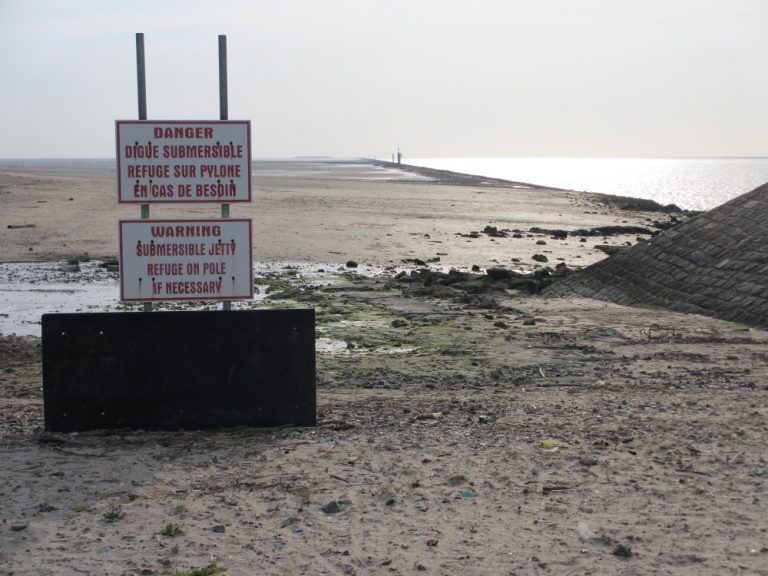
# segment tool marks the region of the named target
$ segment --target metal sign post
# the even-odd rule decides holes
[[[219,35],[218,39],[219,57],[219,82],[220,104],[220,120],[228,120],[227,62],[227,54],[226,35]],[[221,218],[226,219],[230,217],[230,207],[229,203],[221,203]],[[223,300],[222,307],[223,310],[231,310],[231,300]]]
[[[147,120],[146,92],[145,63],[144,38],[144,33],[136,33],[137,74],[138,100],[138,112],[139,120]],[[149,204],[141,204],[141,219],[150,219]],[[143,308],[145,312],[152,312],[152,302],[144,302]]]
[[[147,121],[144,33],[136,33],[137,76],[139,121],[117,121],[117,162],[119,202],[141,204],[141,219],[150,220],[149,203],[168,203],[207,202],[220,204],[221,227],[230,226],[230,203],[251,201],[250,121],[230,121],[228,111],[227,51],[225,34],[218,36],[220,113],[220,121]],[[126,296],[133,281],[143,282],[137,292],[123,300],[144,301],[144,312],[152,311],[152,299],[198,299],[178,289],[163,293],[147,292],[149,286],[192,286],[172,279],[160,281],[160,276],[147,271],[177,270],[179,266],[207,266],[209,262],[185,263],[174,260],[179,254],[163,254],[163,262],[150,261],[142,262],[143,270],[128,270],[129,250],[123,245],[124,231],[144,229],[121,222],[121,256],[127,261],[121,263],[121,293]],[[244,289],[244,264],[239,262],[237,273],[220,278],[223,288],[215,290],[215,297],[222,300],[223,310],[231,310],[231,300],[252,297],[252,287]],[[229,239],[229,245],[237,245],[238,255],[252,254],[249,223],[248,242]],[[189,242],[202,246],[205,238],[189,238]],[[252,285],[252,262],[246,271]],[[221,263],[221,268],[231,269],[233,265]],[[237,285],[237,290],[229,286],[230,282]],[[151,243],[160,239],[148,238]],[[208,256],[220,256],[212,252]]]

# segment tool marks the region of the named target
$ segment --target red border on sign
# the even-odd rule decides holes
[[[118,221],[120,277],[120,302],[127,302],[185,301],[204,300],[210,301],[241,300],[252,300],[254,296],[253,275],[253,254],[252,219],[240,218],[238,219],[126,219]],[[141,223],[145,224],[172,223],[176,224],[203,223],[221,224],[229,222],[248,222],[249,266],[250,283],[248,281],[249,294],[218,298],[205,296],[201,297],[166,298],[133,298],[125,299],[124,294],[123,269],[124,256],[123,251],[123,224]]]
[[[251,120],[192,120],[188,121],[180,120],[116,120],[116,149],[118,192],[118,203],[123,204],[171,204],[194,203],[244,203],[252,201],[252,164],[251,141]],[[203,124],[244,124],[247,128],[247,164],[248,194],[247,199],[228,200],[224,202],[220,199],[213,198],[209,200],[181,199],[177,200],[155,201],[150,199],[122,200],[121,156],[120,152],[121,148],[119,124],[137,124],[170,125],[184,124],[188,125]]]

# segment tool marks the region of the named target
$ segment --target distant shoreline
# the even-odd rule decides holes
[[[660,207],[653,202],[551,189],[500,180],[361,159],[331,162],[296,161],[254,164],[253,202],[232,204],[233,217],[252,218],[255,232],[254,259],[268,261],[358,263],[383,266],[398,265],[403,261],[440,259],[440,266],[462,268],[477,265],[484,268],[517,259],[516,267],[535,266],[531,258],[540,248],[533,237],[478,240],[470,238],[487,227],[525,232],[532,228],[551,229],[588,228],[617,225],[627,220],[641,227],[648,220],[658,219]],[[107,162],[40,162],[0,163],[0,186],[4,205],[0,217],[0,242],[5,247],[1,262],[48,261],[63,259],[112,258],[118,254],[118,220],[137,217],[138,206],[118,204],[114,165]],[[218,203],[152,205],[152,218],[219,218]],[[563,245],[565,261],[585,266],[605,256],[589,243]]]
[[[438,183],[454,185],[471,186],[485,186],[534,189],[539,190],[555,190],[561,192],[568,192],[594,195],[615,208],[626,210],[636,210],[666,212],[681,212],[694,214],[699,211],[685,210],[673,204],[663,205],[653,200],[641,198],[553,187],[536,184],[450,171],[370,159],[370,162],[382,167],[399,169],[411,172],[434,179]]]
[[[315,164],[336,165],[353,164],[374,166],[416,174],[439,184],[458,186],[477,186],[497,188],[544,190],[592,195],[614,208],[626,210],[637,210],[657,212],[684,212],[692,214],[699,211],[685,210],[673,204],[664,205],[653,200],[632,196],[618,195],[592,191],[555,187],[534,183],[420,166],[405,163],[399,164],[394,162],[370,158],[297,157],[272,159],[264,158],[252,159],[252,167],[257,175],[259,164],[281,164],[290,165]],[[33,158],[28,159],[0,159],[0,170],[26,170],[32,167],[37,171],[46,172],[78,173],[90,167],[98,171],[113,173],[116,167],[113,158]]]
[[[637,158],[584,159],[510,158],[505,159],[479,158],[480,164],[472,165],[475,170],[464,170],[438,166],[423,166],[412,163],[399,164],[386,160],[362,157],[350,158],[316,156],[291,158],[253,158],[252,163],[255,177],[263,165],[272,164],[279,166],[304,165],[308,166],[369,165],[418,175],[443,184],[516,188],[597,194],[604,196],[640,200],[641,209],[659,210],[659,207],[670,206],[669,210],[682,210],[694,212],[710,209],[741,195],[768,181],[768,157],[666,159],[651,159],[646,175],[635,162],[645,160]],[[110,158],[44,158],[10,159],[0,159],[0,169],[9,170],[33,168],[42,172],[71,172],[92,169],[108,173],[115,172],[115,160]],[[516,174],[516,162],[532,160],[535,170],[525,164],[520,167],[520,177],[509,178],[504,172]],[[470,159],[455,158],[459,166],[465,166]],[[508,168],[503,168],[504,161],[513,162]],[[496,160],[501,162],[503,170],[492,162]],[[660,177],[654,170],[663,172]],[[724,167],[717,162],[725,162]],[[619,171],[612,173],[617,166]]]

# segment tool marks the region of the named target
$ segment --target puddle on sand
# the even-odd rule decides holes
[[[119,288],[116,274],[100,267],[101,262],[91,261],[69,266],[66,262],[22,263],[0,263],[0,335],[41,336],[41,315],[45,313],[68,312],[96,312],[113,308],[119,304]]]
[[[120,295],[118,273],[105,270],[100,261],[84,261],[74,265],[62,261],[56,262],[22,263],[0,263],[0,335],[41,336],[41,315],[47,313],[100,312],[120,310],[125,311],[138,311],[142,309],[140,303],[124,307],[119,300]],[[320,263],[264,262],[254,262],[254,274],[256,278],[276,275],[291,282],[290,272],[295,271],[297,283],[332,284],[338,282],[342,271],[371,276],[383,274],[384,268],[362,265],[355,269],[349,269],[338,263]],[[182,301],[158,303],[154,306],[156,310],[203,309],[220,309],[221,303],[217,301],[188,303]],[[232,309],[252,308],[266,297],[266,288],[256,284],[254,301],[233,301]]]
[[[316,348],[316,352],[328,354],[343,354],[348,352],[348,346],[345,341],[326,337],[318,337],[315,344]]]
[[[73,266],[64,262],[22,263],[0,263],[0,335],[41,336],[41,315],[48,313],[60,313],[124,311],[142,311],[141,303],[124,307],[120,302],[119,278],[117,272],[108,272],[99,261],[85,261]],[[163,302],[155,305],[155,309],[185,309],[186,302]],[[209,303],[194,303],[194,309],[213,309],[221,307],[221,303],[213,301]],[[261,301],[266,295],[256,287],[255,301]],[[244,305],[239,302],[233,302],[233,310]],[[248,301],[244,306],[252,306],[254,301]]]
[[[405,346],[369,349],[370,348],[350,348],[346,341],[323,336],[316,338],[316,350],[318,353],[331,355],[372,354],[387,355],[404,354],[412,352],[417,349],[415,346]]]

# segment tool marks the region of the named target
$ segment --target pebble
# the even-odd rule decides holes
[[[340,513],[341,509],[337,501],[334,500],[322,506],[322,511],[327,514],[333,514]]]
[[[612,553],[613,555],[624,558],[629,558],[633,556],[633,552],[630,546],[626,544],[618,544],[614,549]]]

